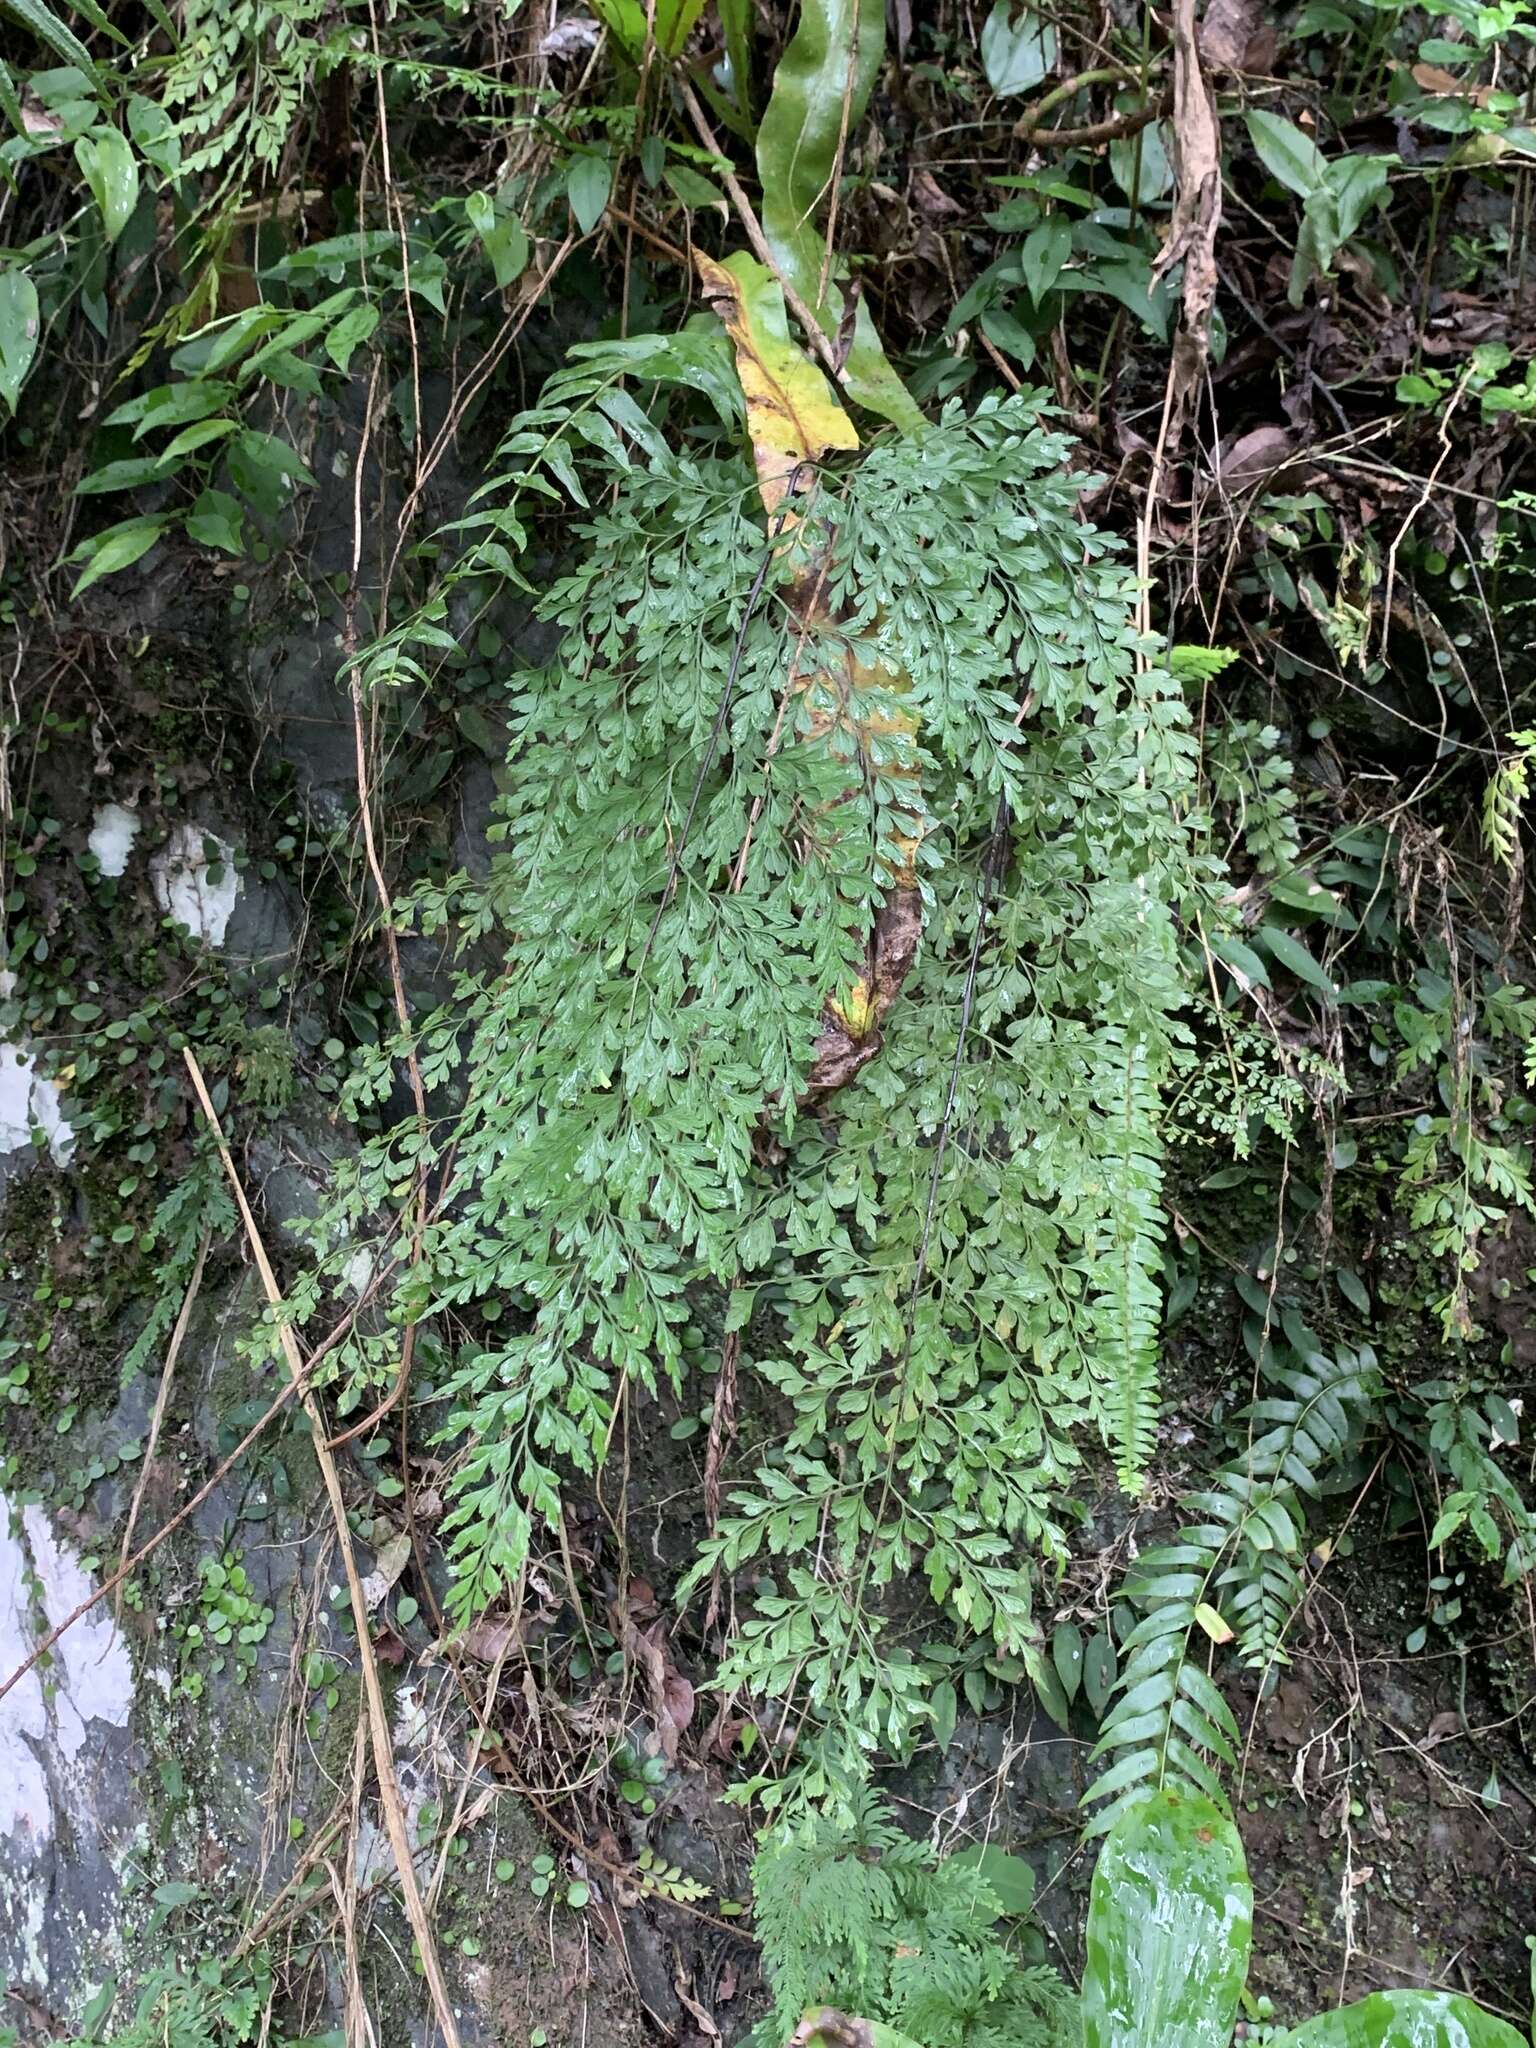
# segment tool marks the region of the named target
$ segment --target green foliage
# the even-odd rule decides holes
[[[1149,1788],[1195,1791],[1220,1802],[1218,1767],[1236,1765],[1237,1724],[1206,1668],[1209,1646],[1234,1640],[1244,1662],[1265,1671],[1285,1661],[1284,1641],[1304,1593],[1305,1506],[1357,1441],[1375,1386],[1374,1358],[1369,1351],[1328,1356],[1300,1319],[1284,1311],[1285,1343],[1268,1332],[1272,1303],[1251,1280],[1244,1288],[1254,1317],[1244,1328],[1265,1386],[1244,1414],[1251,1433],[1246,1450],[1180,1503],[1181,1524],[1172,1541],[1142,1554],[1127,1574],[1122,1594],[1140,1616],[1123,1640],[1116,1696],[1092,1756],[1106,1765],[1087,1797],[1110,1801],[1091,1822],[1095,1832],[1108,1828],[1144,1798]]]
[[[759,1922],[781,2027],[791,2026],[805,2008],[823,2020],[808,2042],[888,2041],[893,2048],[1017,2048],[1066,2034],[1070,1995],[1049,1970],[1032,1971],[1023,2011],[1011,2010],[1002,1993],[958,2016],[944,1998],[906,2002],[894,1984],[898,1967],[920,1985],[958,1971],[953,1949],[977,1943],[952,1903],[947,1875],[956,1858],[936,1865],[926,1850],[866,1813],[860,1830],[835,1842],[807,1836],[766,1847],[758,1859]],[[1240,2006],[1252,1948],[1253,1896],[1241,1842],[1230,1818],[1199,1792],[1165,1788],[1122,1809],[1102,1848],[1093,1878],[1079,2010],[1084,2048],[1225,2048]],[[1466,1997],[1435,1991],[1393,1991],[1317,2017],[1276,2038],[1283,2048],[1524,2048],[1516,2031]],[[912,1948],[897,1964],[888,1964],[886,1938],[895,1926]],[[993,1934],[979,1944],[988,1961],[1005,1968],[1007,1955]],[[831,1985],[844,2007],[870,2015],[851,2022],[830,2006]],[[997,1908],[982,1889],[981,1914]]]
[[[1023,1958],[1002,1920],[1019,1907],[1006,1905],[989,1880],[994,1867],[1009,1881],[1015,1860],[991,1850],[991,1862],[973,1852],[943,1856],[905,1834],[885,1807],[866,1793],[846,1829],[814,1816],[764,1842],[754,1866],[755,1922],[774,1999],[774,2019],[753,2037],[767,2044],[785,2039],[806,2009],[837,2003],[932,2048],[1046,2048],[1067,2033],[1071,1997],[1053,1970]]]
[[[1536,755],[1536,731],[1521,731],[1510,735],[1510,744],[1515,751],[1505,757],[1488,783],[1484,796],[1483,825],[1484,842],[1489,852],[1508,870],[1515,866],[1519,849],[1519,835],[1528,788],[1529,768]]]
[[[1079,1427],[1096,1422],[1133,1485],[1152,1439],[1160,1245],[1158,1090],[1174,1056],[1181,983],[1172,912],[1203,881],[1184,840],[1191,749],[1177,693],[1137,649],[1127,574],[1073,512],[1080,487],[1027,399],[949,414],[921,443],[882,443],[808,509],[791,545],[768,553],[741,462],[675,455],[649,430],[582,534],[588,553],[540,602],[564,636],[556,662],[515,679],[512,780],[490,879],[418,896],[423,927],[500,941],[506,966],[468,970],[419,1043],[428,1088],[467,1071],[468,1101],[435,1143],[452,1149],[446,1196],[399,1306],[413,1318],[506,1305],[506,1333],[464,1353],[440,1389],[451,1404],[445,1438],[466,1443],[447,1519],[455,1617],[471,1616],[514,1580],[536,1524],[555,1520],[563,1470],[590,1474],[603,1458],[623,1387],[680,1386],[686,1329],[703,1306],[735,1330],[765,1316],[749,1364],[785,1403],[790,1426],[731,1504],[692,1576],[786,1560],[732,1649],[721,1680],[773,1695],[800,1683],[845,1750],[904,1744],[929,1712],[923,1664],[885,1642],[884,1589],[913,1566],[964,1629],[1018,1650],[1030,1637],[1030,1558],[1055,1555]],[[827,1000],[856,981],[876,910],[919,837],[925,939],[872,1060],[835,1097],[835,1125],[804,1103]],[[331,1237],[349,1243],[410,1173],[419,1142],[412,1122],[373,1148],[343,1189]],[[812,560],[823,597],[796,657],[782,608]],[[1007,898],[990,908],[985,875],[1000,802],[1010,819]],[[579,421],[600,455],[615,429],[560,397],[558,436]],[[542,420],[509,444],[559,447]],[[1019,745],[1017,691],[1035,705]]]
[[[1278,2037],[1277,2048],[1525,2048],[1521,2036],[1515,2029],[1461,1994],[1429,1991],[1390,1991],[1374,1993],[1349,2006],[1318,2016]]]
[[[884,0],[802,0],[795,31],[776,66],[773,92],[759,127],[756,156],[763,191],[762,228],[779,268],[830,337],[836,337],[844,314],[843,294],[829,275],[828,247],[817,223],[828,195],[834,191],[851,131],[858,125],[880,69],[885,43]],[[852,399],[911,433],[922,428],[922,415],[888,362],[865,301],[858,300],[842,379]]]
[[[1124,1814],[1106,1839],[1094,1870],[1081,1998],[1084,2048],[1227,2048],[1247,1972],[1252,1936],[1252,1898],[1241,1841],[1230,1819],[1201,1796],[1165,1788],[1143,1798]]]
[[[174,1962],[153,1968],[141,1983],[131,2006],[119,1997],[116,1981],[109,1980],[89,2002],[78,2035],[70,2036],[70,2048],[240,2048],[259,2039],[280,2048],[341,2048],[341,2030],[299,2040],[284,2030],[269,2030],[272,1974],[266,1951],[259,1951],[234,1964],[210,1954],[190,1967]],[[155,1922],[163,1921],[175,1905],[197,1896],[197,1887],[172,1884],[158,1888]]]

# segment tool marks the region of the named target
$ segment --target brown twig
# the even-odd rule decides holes
[[[290,1373],[310,1425],[315,1454],[325,1486],[352,1606],[380,1800],[400,1881],[404,1908],[416,1939],[422,1965],[447,2048],[460,2048],[460,2038],[450,1997],[417,1880],[395,1766],[367,1604],[358,1572],[346,1504],[335,1460],[327,1445],[327,1430],[318,1401],[303,1380],[304,1368],[291,1324],[282,1318],[282,1294],[195,1054],[188,1046],[183,1054],[195,1090],[233,1192],[268,1302],[277,1314],[277,1332]]]
[[[1013,132],[1015,140],[1030,142],[1076,131],[1070,130],[1044,130],[1041,126],[1044,116],[1056,107],[1064,105],[1083,91],[1093,86],[1107,84],[1131,85],[1138,82],[1139,74],[1117,64],[1091,69],[1067,78],[1046,93],[1016,121]],[[1155,117],[1160,108],[1153,106],[1110,117],[1114,123],[1135,117],[1141,124]],[[1116,125],[1114,133],[1126,132]],[[1107,123],[1095,123],[1093,127],[1103,127]]]
[[[1016,129],[1016,136],[1034,147],[1064,148],[1089,146],[1132,136],[1167,113],[1171,104],[1170,96],[1164,95],[1160,100],[1146,107],[1107,117],[1100,121],[1077,126],[1046,129]]]

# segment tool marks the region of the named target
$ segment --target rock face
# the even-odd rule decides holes
[[[128,1646],[107,1607],[101,1605],[66,1632],[46,1669],[32,1668],[0,1700],[0,1976],[50,2004],[70,2005],[81,1984],[82,1965],[102,1967],[121,1947],[117,1918],[127,1862],[141,1838],[145,1817],[137,1775],[144,1759],[131,1729],[136,1682]],[[0,1495],[0,1679],[23,1665],[38,1635],[56,1626],[95,1589],[74,1548],[42,1506],[19,1506]]]

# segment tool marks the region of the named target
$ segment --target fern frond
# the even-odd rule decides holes
[[[1209,1486],[1180,1502],[1185,1521],[1172,1542],[1141,1556],[1126,1581],[1125,1596],[1142,1614],[1124,1641],[1116,1697],[1090,1760],[1111,1760],[1084,1798],[1110,1802],[1093,1817],[1090,1832],[1104,1832],[1126,1804],[1168,1784],[1183,1785],[1223,1803],[1218,1767],[1235,1765],[1236,1722],[1207,1668],[1213,1645],[1233,1639],[1242,1662],[1263,1669],[1285,1661],[1284,1641],[1304,1595],[1305,1513],[1298,1498],[1316,1498],[1325,1473],[1349,1455],[1376,1383],[1371,1352],[1328,1358],[1302,1324],[1291,1319],[1307,1353],[1265,1344],[1258,1324],[1249,1329],[1271,1388],[1239,1418],[1260,1429],[1244,1455],[1222,1468]]]
[[[1146,1046],[1113,1027],[1104,1034],[1117,1087],[1104,1155],[1108,1239],[1094,1268],[1096,1290],[1091,1309],[1095,1367],[1102,1389],[1099,1399],[1105,1435],[1115,1457],[1118,1479],[1127,1492],[1137,1493],[1155,1442],[1162,1299],[1158,1281],[1162,1260],[1162,1185],[1157,1092],[1150,1082]]]

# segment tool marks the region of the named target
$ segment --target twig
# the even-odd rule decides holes
[[[1062,136],[1087,132],[1082,129],[1041,129],[1042,118],[1054,108],[1065,104],[1090,87],[1103,84],[1137,84],[1140,74],[1117,64],[1091,69],[1068,78],[1049,91],[1016,121],[1013,131],[1014,140],[1034,143],[1043,140],[1053,142]],[[1142,127],[1167,109],[1167,99],[1165,94],[1159,101],[1145,107],[1126,111],[1089,126],[1094,129],[1107,129],[1115,135],[1130,132],[1122,124],[1128,121]]]
[[[131,1501],[119,1554],[120,1572],[126,1565],[170,1394],[175,1366],[189,1326],[191,1314],[200,1285],[211,1238],[206,1228],[201,1237],[193,1266],[169,1342],[150,1422],[141,1464]],[[121,1597],[114,1602],[115,1611],[121,1615]]]
[[[188,1046],[183,1057],[232,1189],[267,1299],[276,1313],[279,1341],[311,1428],[314,1449],[327,1494],[349,1592],[356,1631],[378,1789],[401,1886],[403,1904],[417,1942],[420,1958],[447,2048],[460,2048],[460,2038],[450,1997],[417,1880],[397,1778],[367,1605],[357,1568],[346,1504],[321,1408],[312,1391],[303,1382],[304,1368],[291,1324],[282,1317],[282,1295],[195,1054]]]
[[[1166,95],[1157,102],[1143,108],[1109,117],[1097,122],[1071,127],[1015,131],[1033,147],[1063,148],[1088,146],[1134,135],[1168,112],[1172,101]]]

